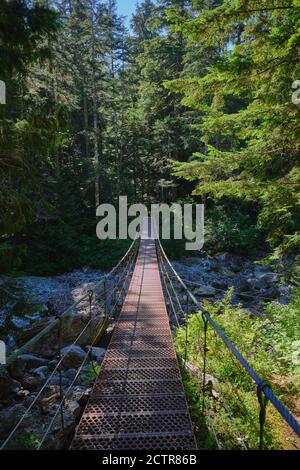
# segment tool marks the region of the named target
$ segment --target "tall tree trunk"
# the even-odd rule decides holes
[[[124,145],[124,138],[125,116],[125,85],[124,80],[125,72],[124,49],[124,37],[123,35],[122,44],[122,73],[120,81],[121,87],[121,124],[119,144],[119,149],[118,156],[119,154],[118,163],[118,175],[120,179],[120,192],[122,191],[121,182],[123,180],[122,176],[123,170]]]
[[[99,156],[98,133],[98,118],[97,101],[95,83],[95,73],[93,68],[92,76],[93,96],[93,122],[94,144],[94,155],[95,177],[95,203],[96,209],[100,204],[100,195],[99,172]]]
[[[89,157],[89,127],[88,110],[88,106],[86,90],[85,81],[84,82],[83,101],[84,122],[84,126],[85,146],[85,156],[87,160]]]
[[[91,48],[92,70],[92,91],[93,113],[93,133],[94,155],[95,181],[95,203],[96,209],[100,204],[100,195],[99,172],[99,156],[98,133],[98,103],[96,89],[96,84],[95,61],[95,36],[94,13],[94,0],[91,0],[91,29],[92,33],[91,38]]]

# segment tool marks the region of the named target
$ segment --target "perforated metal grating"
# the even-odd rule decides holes
[[[130,381],[139,380],[163,380],[171,376],[174,378],[172,379],[180,380],[180,377],[177,368],[169,369],[163,369],[156,368],[152,369],[106,369],[102,371],[101,378],[102,381],[113,381],[126,380]]]
[[[160,358],[162,357],[156,358],[153,357],[149,358],[136,358],[130,357],[127,359],[113,359],[107,355],[104,362],[103,367],[103,371],[111,368],[128,369],[145,369],[143,368],[151,369],[170,368],[174,367],[177,368],[177,362],[175,358]]]
[[[185,397],[179,394],[180,395],[172,394],[174,395],[158,396],[146,396],[138,395],[132,396],[110,397],[104,396],[96,398],[92,397],[85,411],[92,414],[98,413],[100,417],[104,413],[121,415],[122,413],[127,414],[140,413],[144,414],[147,413],[165,413],[186,411],[186,404]]]
[[[102,366],[101,372],[92,392],[91,397],[76,431],[71,449],[98,450],[195,450],[195,441],[174,348],[160,279],[154,240],[148,239],[142,241],[140,250],[132,280],[116,327]]]
[[[174,393],[182,393],[182,387],[181,383],[177,380],[153,381],[155,380],[147,381],[143,380],[139,381],[130,381],[126,380],[118,382],[114,381],[105,382],[101,380],[99,383],[97,383],[93,390],[94,396],[101,395],[133,395],[137,394],[146,395],[158,395]]]
[[[108,435],[110,434],[114,436],[116,435],[116,429],[118,429],[117,434],[118,435],[126,433],[135,434],[138,428],[139,433],[159,433],[163,427],[165,432],[181,432],[190,430],[190,421],[188,415],[177,413],[175,414],[155,414],[145,415],[139,414],[120,416],[104,415],[100,418],[98,414],[93,415],[91,414],[84,416],[81,422],[81,430],[84,435],[97,435],[101,434]]]

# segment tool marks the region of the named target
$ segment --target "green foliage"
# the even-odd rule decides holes
[[[25,0],[15,0],[8,2],[1,0],[0,29],[0,62],[1,78],[6,82],[7,98],[7,105],[0,105],[0,178],[1,182],[0,201],[0,272],[5,272],[20,266],[26,250],[22,240],[17,244],[13,238],[24,230],[27,224],[33,220],[41,207],[41,201],[39,197],[39,179],[38,174],[39,164],[49,156],[49,150],[60,145],[56,137],[58,132],[58,118],[54,123],[53,115],[40,108],[40,115],[36,110],[28,112],[25,96],[26,85],[26,74],[32,64],[50,57],[49,41],[54,40],[58,27],[57,14],[48,8],[38,5],[33,5]],[[56,138],[56,144],[52,145]]]
[[[100,365],[96,363],[93,363],[86,368],[85,368],[84,372],[82,375],[82,381],[84,386],[89,387],[92,381],[96,379],[99,375],[101,368],[101,366]]]
[[[4,274],[21,267],[22,263],[26,253],[26,246],[14,245],[9,242],[5,242],[0,245],[0,272]]]
[[[253,253],[263,244],[263,238],[262,234],[258,229],[255,223],[255,216],[251,215],[247,206],[237,206],[229,203],[217,206],[210,210],[207,210],[205,220],[205,249],[215,253],[222,251],[230,251],[239,254],[246,254]]]
[[[153,202],[183,198],[190,193],[207,203],[206,246],[211,251],[233,250],[239,253],[252,252],[265,236],[276,250],[275,255],[296,250],[300,241],[299,176],[299,108],[291,103],[291,83],[298,78],[297,56],[299,8],[272,8],[272,1],[266,0],[263,8],[254,0],[195,2],[180,0],[145,1],[138,6],[132,20],[133,36],[129,37],[118,14],[116,1],[98,0],[92,4],[87,0],[46,2],[50,9],[43,8],[44,2],[32,5],[25,0],[4,1],[0,21],[3,69],[8,91],[7,105],[0,108],[0,273],[19,268],[32,272],[49,274],[88,264],[99,267],[109,266],[116,257],[103,251],[113,246],[126,247],[123,243],[98,243],[94,237],[95,202],[115,202],[120,194],[127,194],[130,202]],[[165,245],[172,258],[183,254],[183,243],[172,242]],[[163,195],[162,180],[173,182],[178,177],[177,189]]]
[[[213,304],[207,301],[204,306],[210,313],[232,342],[254,368],[260,376],[269,381],[275,393],[279,396],[292,412],[297,412],[297,398],[300,388],[299,349],[300,331],[297,320],[299,313],[299,288],[295,288],[290,305],[284,306],[274,302],[265,306],[265,314],[264,318],[252,317],[246,310],[230,305],[231,290],[223,301]],[[228,416],[233,416],[239,429],[249,448],[257,448],[258,442],[258,407],[255,387],[249,377],[210,326],[208,332],[208,350],[207,354],[208,368],[208,374],[218,381],[218,386],[212,385],[217,395],[211,394],[209,385],[206,394],[207,405],[216,431],[222,443],[225,448],[239,448],[240,442]],[[265,440],[265,447],[269,449],[293,449],[293,439],[289,433],[289,429],[271,405],[268,406]],[[202,371],[203,357],[203,323],[201,314],[195,314],[188,320],[188,361]],[[185,351],[185,329],[178,329],[176,336],[176,347],[179,354],[184,357]]]
[[[27,257],[25,259],[26,272],[36,275],[52,275],[59,274],[70,271],[73,269],[81,269],[88,266],[95,269],[108,270],[112,269],[126,252],[130,244],[130,240],[98,240],[95,233],[88,234],[81,231],[79,226],[69,226],[62,222],[45,224],[35,228],[34,235],[30,238]]]
[[[191,162],[174,164],[174,175],[197,183],[193,194],[220,200],[225,197],[241,199],[259,203],[258,226],[266,231],[269,242],[280,250],[295,249],[299,243],[300,220],[299,215],[299,184],[300,180],[299,155],[299,107],[292,103],[292,82],[299,77],[298,53],[300,8],[294,5],[287,8],[280,2],[269,1],[261,2],[240,0],[235,2],[225,1],[211,2],[193,18],[184,20],[173,15],[174,27],[204,55],[212,49],[218,51],[212,63],[205,66],[201,72],[193,72],[172,82],[168,87],[182,96],[184,104],[203,113],[198,125],[202,145]]]
[[[176,259],[180,259],[182,257],[187,255],[187,253],[185,249],[185,245],[186,241],[184,240],[174,240],[170,239],[172,240],[161,240],[162,245],[164,249],[167,254],[168,258],[172,260]]]
[[[39,439],[38,438],[34,433],[26,431],[17,431],[13,439],[7,444],[6,449],[9,450],[37,450],[40,443]]]
[[[204,450],[216,450],[217,446],[215,438],[209,422],[203,414],[202,403],[202,395],[198,380],[190,374],[182,367],[181,369],[185,392],[189,407],[190,414],[193,422],[195,435],[199,449]]]
[[[300,300],[300,288],[295,288],[292,295],[292,301],[287,305],[282,305],[278,303],[270,303],[265,309],[267,315],[267,319],[264,323],[263,328],[263,337],[266,345],[271,346],[272,356],[280,362],[282,371],[286,371],[295,376],[294,386],[296,391],[300,384],[300,326],[299,322]]]
[[[0,69],[7,86],[7,105],[0,107],[0,273],[18,270],[39,275],[50,275],[88,266],[106,271],[113,267],[129,247],[130,241],[116,240],[99,241],[96,237],[95,202],[116,202],[119,195],[127,194],[130,202],[149,203],[176,198],[176,191],[163,195],[162,182],[178,179],[177,196],[183,198],[190,194],[207,203],[206,228],[206,247],[210,252],[228,250],[243,254],[252,253],[265,237],[274,248],[273,260],[300,247],[299,106],[292,105],[292,82],[300,78],[299,45],[300,1],[212,0],[208,2],[183,0],[147,0],[138,5],[132,23],[134,35],[130,38],[118,13],[116,0],[29,1],[25,0],[0,1]],[[265,306],[265,318],[253,318],[242,309],[231,305],[229,293],[222,303],[205,305],[233,342],[292,409],[296,409],[296,396],[300,389],[299,324],[299,288],[296,288],[289,306],[272,303]],[[213,419],[218,436],[225,448],[240,449],[241,443],[232,428],[229,414],[233,414],[249,447],[256,448],[258,439],[258,407],[254,386],[210,328],[208,358],[210,374],[217,378],[229,408],[224,406],[220,393],[215,397],[209,384],[205,401],[210,413],[202,416],[198,381],[184,373],[185,385],[201,448],[216,448],[209,417]],[[188,333],[188,359],[195,367],[201,365],[203,349],[203,326],[198,313],[190,318]],[[270,406],[265,439],[267,448],[290,448],[292,443],[282,422]],[[33,433],[21,432],[13,446],[36,449],[38,442]],[[185,254],[184,241],[168,241],[163,244],[171,259]],[[182,354],[185,346],[185,331],[178,329],[176,339],[177,351]],[[85,371],[88,383],[99,371],[97,367]],[[299,285],[299,266],[291,268],[294,283]]]
[[[0,0],[0,9],[1,13],[0,18],[0,67],[2,78],[14,70],[23,71],[28,64],[42,58],[49,56],[49,48],[45,46],[41,47],[41,39],[48,37],[49,40],[53,39],[54,35],[58,28],[57,17],[55,11],[40,5],[33,5],[27,0],[12,0],[8,2],[5,0]]]
[[[227,251],[241,255],[255,255],[259,249],[265,246],[263,232],[258,229],[256,225],[256,212],[250,205],[241,202],[238,204],[234,201],[226,200],[221,204],[206,209],[205,218],[205,238],[204,249],[212,254]],[[190,256],[197,255],[197,252],[187,252],[185,249],[186,240],[173,240],[173,227],[171,223],[171,240],[162,240],[162,244],[167,254],[170,259],[179,259],[184,256]]]

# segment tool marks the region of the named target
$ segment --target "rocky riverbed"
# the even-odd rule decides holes
[[[58,316],[87,292],[96,286],[105,273],[97,270],[87,269],[58,276],[48,277],[24,276],[16,279],[0,278],[0,335],[5,341],[9,350],[19,347],[23,337],[27,338],[27,332],[37,324]],[[206,254],[198,257],[189,257],[183,258],[179,261],[174,261],[173,265],[188,286],[199,299],[207,298],[213,301],[221,299],[230,287],[234,288],[232,299],[235,304],[240,303],[244,308],[248,308],[253,314],[260,314],[262,302],[277,301],[281,303],[289,303],[289,286],[284,282],[282,273],[274,271],[270,266],[265,266],[256,261],[226,253],[222,253],[213,257]],[[76,314],[85,314],[88,306],[84,303],[77,307]]]
[[[262,315],[262,303],[276,301],[286,305],[289,301],[290,287],[284,280],[284,272],[275,271],[271,266],[262,265],[260,262],[227,253],[223,253],[212,257],[206,254],[200,257],[186,258],[173,262],[174,267],[190,289],[199,300],[204,299],[215,301],[222,299],[229,288],[233,288],[232,300],[234,304],[240,304],[243,308],[247,308],[253,315]]]
[[[88,302],[79,305],[74,311],[71,320],[63,331],[63,343],[60,351],[60,355],[68,354],[62,366],[57,370],[58,352],[55,338],[50,336],[43,341],[43,349],[35,349],[28,354],[24,354],[7,370],[0,367],[0,443],[9,434],[29,406],[34,402],[36,403],[29,414],[24,417],[12,446],[19,447],[35,447],[41,440],[50,423],[55,420],[45,444],[51,448],[63,443],[67,435],[71,435],[76,425],[88,398],[89,390],[95,380],[105,353],[105,345],[101,344],[92,350],[87,362],[64,403],[64,424],[65,432],[61,434],[61,418],[58,408],[61,387],[64,393],[73,383],[78,369],[88,350],[90,336],[83,336],[77,346],[70,346],[81,328],[88,313]],[[32,335],[37,325],[46,324],[52,319],[59,316],[90,289],[97,285],[105,273],[87,268],[83,270],[53,277],[40,277],[26,276],[12,279],[6,278],[0,279],[0,337],[6,341],[9,350],[20,347],[28,336]],[[224,253],[212,257],[206,254],[197,257],[185,258],[172,263],[198,299],[220,300],[230,287],[234,288],[232,299],[234,303],[242,305],[255,315],[262,315],[262,303],[274,301],[289,303],[289,286],[284,282],[282,273],[274,271],[270,266],[264,266],[252,260]],[[50,380],[40,396],[39,391],[50,375]],[[96,321],[103,312],[96,308]]]
[[[49,448],[62,445],[67,437],[74,429],[88,398],[89,389],[93,384],[106,350],[102,347],[89,348],[90,340],[90,328],[84,333],[76,345],[71,344],[82,330],[89,314],[89,303],[85,300],[75,308],[70,319],[64,321],[61,336],[61,348],[59,349],[56,332],[47,336],[29,353],[23,354],[8,368],[0,368],[0,444],[8,436],[23,414],[24,417],[14,437],[8,444],[8,448],[35,448],[40,442],[52,421],[54,421],[45,443]],[[103,276],[104,272],[86,269],[64,275],[52,277],[37,277],[27,276],[14,279],[2,278],[0,282],[1,301],[0,318],[1,338],[6,342],[8,352],[21,346],[35,334],[35,329],[40,328],[61,315],[64,311],[97,285]],[[59,411],[60,393],[65,393],[72,387],[64,403],[63,425],[65,432],[61,432],[61,415]],[[98,323],[103,313],[100,307],[95,305],[93,314],[94,321]],[[88,350],[90,353],[77,379],[78,368],[86,358]],[[57,368],[59,356],[66,356],[61,366]],[[25,414],[27,409],[34,404],[29,414]],[[48,379],[48,383],[40,394],[41,389]]]
[[[69,307],[79,300],[88,290],[93,289],[99,282],[105,273],[101,271],[87,268],[81,271],[75,271],[67,274],[51,277],[26,276],[15,278],[10,278],[4,277],[0,278],[0,337],[5,340],[9,350],[19,347],[22,342],[22,336],[27,337],[27,332],[38,323],[48,320],[61,314]],[[86,312],[87,305],[83,303],[77,307],[76,312],[78,314]]]

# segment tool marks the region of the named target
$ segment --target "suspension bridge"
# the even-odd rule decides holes
[[[141,449],[195,449],[195,441],[176,357],[173,345],[166,306],[164,300],[156,253],[155,242],[151,237],[142,240],[131,283],[120,316],[105,357],[100,376],[94,387],[89,403],[78,427],[71,449],[105,449],[118,450]]]
[[[38,449],[47,448],[47,439],[54,427],[60,423],[60,428],[64,432],[64,413],[66,401],[90,357],[92,348],[103,335],[113,320],[115,325],[102,366],[80,420],[71,439],[63,444],[73,450],[195,450],[197,445],[181,378],[180,368],[173,344],[170,321],[187,330],[187,322],[181,320],[193,312],[201,312],[204,335],[202,375],[202,393],[204,397],[207,371],[207,330],[212,328],[255,384],[259,407],[258,421],[259,425],[258,447],[262,450],[267,407],[270,402],[295,434],[300,438],[300,425],[296,419],[272,391],[270,385],[260,377],[235,347],[225,333],[205,310],[173,268],[153,230],[151,220],[147,219],[144,225],[142,238],[135,240],[122,260],[101,282],[61,316],[42,329],[37,335],[8,357],[8,367],[23,353],[31,350],[48,335],[56,331],[58,352],[61,350],[61,328],[80,303],[85,303],[88,311],[86,323],[73,345],[77,343],[87,329],[92,332],[93,340],[71,384],[65,389],[60,381],[55,413],[45,425]],[[1,449],[5,449],[21,427],[22,423],[38,404],[55,374],[60,374],[68,352],[59,357],[56,365],[28,408],[18,421],[2,444]],[[97,325],[93,320],[96,311],[100,309],[103,314]],[[244,449],[247,448],[232,417],[232,421]],[[185,294],[185,303],[180,299],[179,290]],[[185,357],[180,359],[182,364],[186,366],[186,350]],[[212,430],[218,443],[218,437],[212,426]]]

